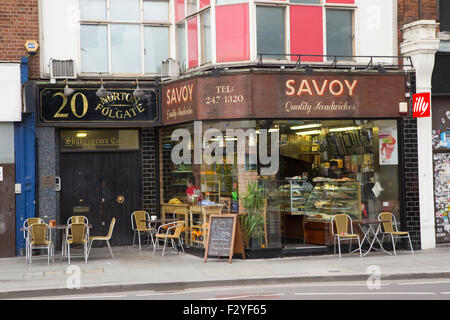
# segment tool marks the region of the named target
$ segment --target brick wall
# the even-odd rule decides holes
[[[0,0],[0,61],[20,61],[20,58],[28,55],[24,45],[27,40],[34,40],[39,41],[38,0]],[[39,79],[39,52],[29,57],[29,79]]]
[[[420,249],[421,240],[420,239],[420,217],[419,196],[418,153],[417,130],[417,120],[409,115],[409,116],[403,119],[402,128],[403,146],[399,153],[403,155],[403,160],[404,172],[402,176],[403,182],[403,188],[402,186],[404,204],[401,225],[410,233],[412,244],[415,249]]]
[[[158,177],[157,170],[157,142],[156,129],[152,128],[143,128],[142,131],[142,195],[143,209],[152,214],[156,214],[158,198],[157,188],[158,186],[157,181]]]

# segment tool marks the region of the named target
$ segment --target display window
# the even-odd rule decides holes
[[[356,222],[361,219],[376,219],[381,211],[391,211],[400,222],[399,165],[397,120],[344,119],[328,120],[264,120],[214,121],[194,122],[160,129],[160,155],[161,203],[166,204],[170,202],[184,204],[192,209],[190,218],[195,219],[195,212],[202,212],[197,206],[205,207],[216,204],[222,204],[221,211],[240,215],[246,247],[253,248],[326,247],[334,243],[329,229],[330,220],[335,214],[346,213]],[[253,200],[262,198],[261,203],[255,204],[260,215],[251,221],[246,221]],[[189,239],[201,240],[206,235],[191,227]],[[202,219],[203,231],[207,230],[206,219]]]

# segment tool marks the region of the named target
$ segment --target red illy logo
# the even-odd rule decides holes
[[[413,94],[413,117],[417,118],[418,117],[430,117],[431,101],[431,96],[430,92],[425,93]]]

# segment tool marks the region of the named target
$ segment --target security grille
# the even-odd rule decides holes
[[[62,60],[50,59],[50,78],[57,79],[74,79],[76,78],[74,61],[72,60]]]

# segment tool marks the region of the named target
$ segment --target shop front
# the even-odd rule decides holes
[[[307,253],[325,253],[332,249],[333,239],[330,233],[330,220],[335,214],[346,213],[356,222],[362,219],[376,219],[381,211],[391,211],[401,222],[403,211],[401,184],[402,171],[401,136],[402,117],[399,112],[399,103],[405,102],[405,74],[400,72],[376,73],[360,73],[318,72],[313,75],[303,73],[252,71],[214,76],[205,75],[165,84],[162,89],[162,121],[165,126],[159,129],[161,204],[174,203],[191,208],[190,220],[200,219],[198,206],[205,207],[216,204],[223,204],[222,211],[239,214],[246,247],[263,252],[277,252],[282,255],[295,251]],[[255,190],[264,198],[260,216],[251,221],[246,220],[249,200]],[[207,219],[203,218],[195,225],[204,227],[188,229],[190,247],[202,246]],[[194,198],[187,189],[193,187],[198,190]],[[250,192],[253,182],[258,187]]]
[[[71,215],[84,215],[92,225],[91,234],[98,235],[106,235],[112,218],[117,218],[111,245],[128,245],[132,244],[131,213],[135,210],[146,210],[150,211],[157,209],[144,202],[143,190],[147,188],[144,183],[149,172],[144,170],[147,155],[145,150],[154,149],[154,141],[145,138],[154,131],[154,126],[159,124],[158,90],[153,87],[144,88],[143,95],[135,95],[133,86],[109,86],[107,92],[101,92],[97,86],[70,86],[75,91],[70,93],[61,86],[45,85],[39,86],[39,188],[40,216],[46,220],[55,219],[57,223],[65,224]],[[48,204],[54,203],[53,207]]]

